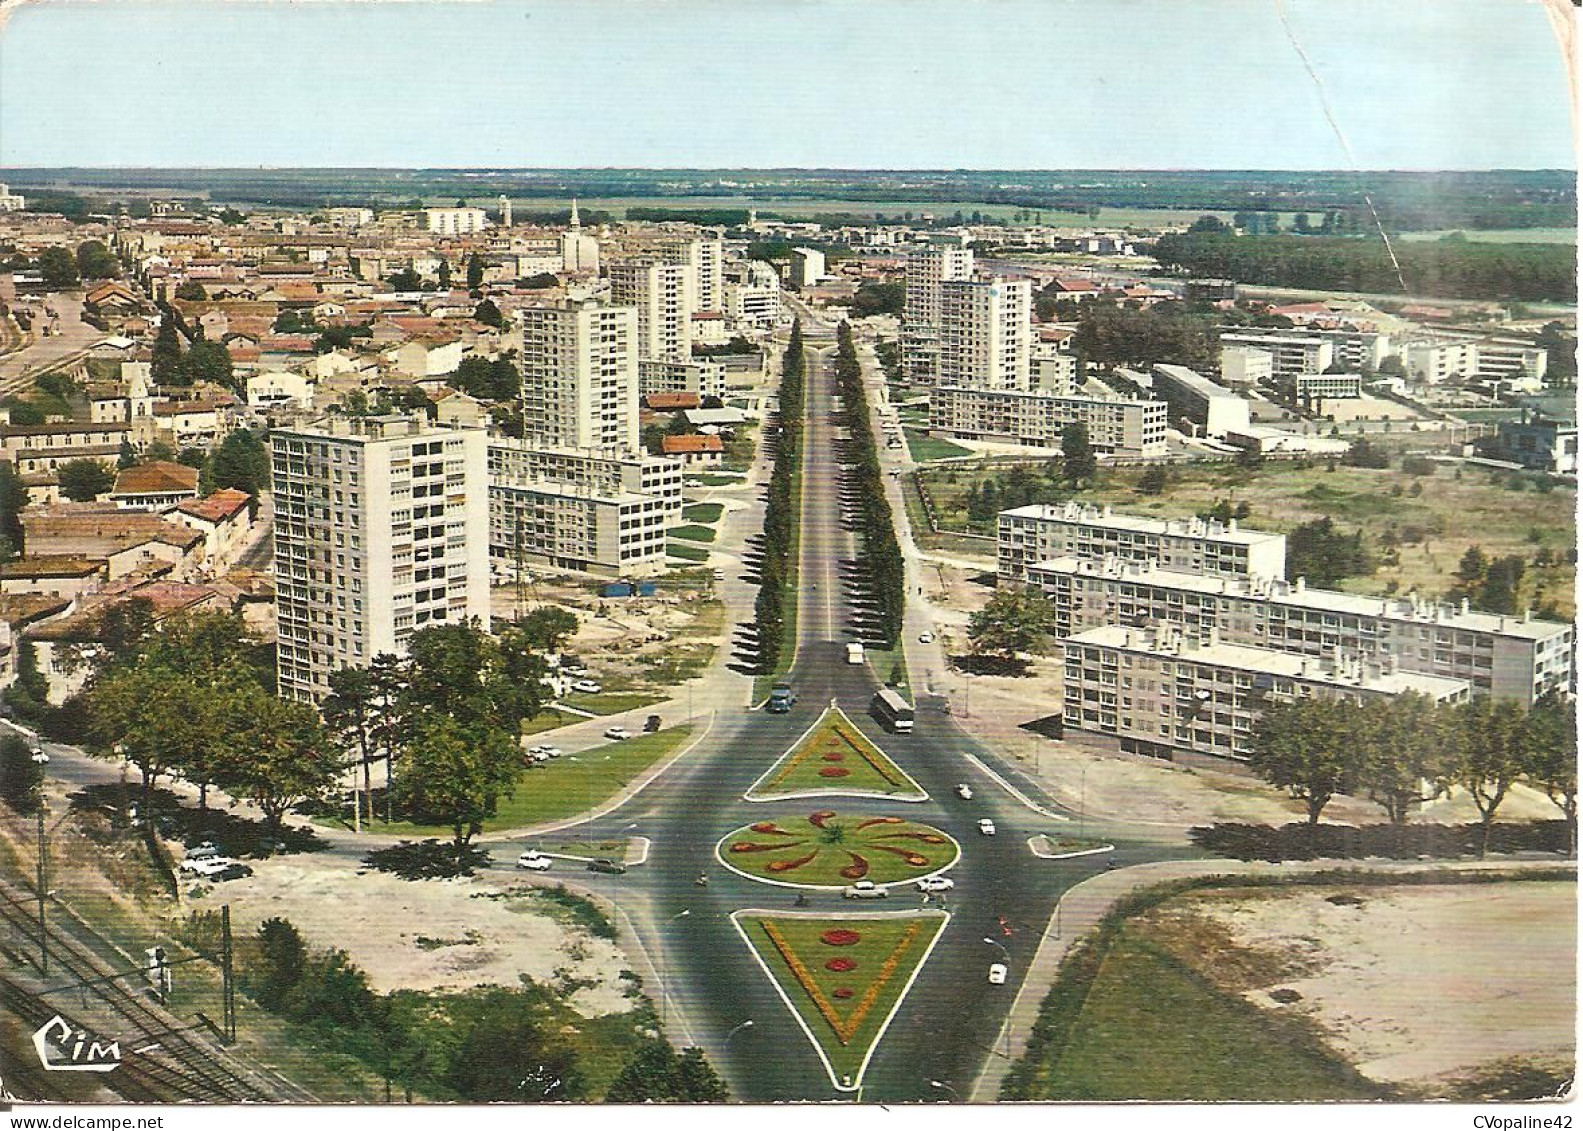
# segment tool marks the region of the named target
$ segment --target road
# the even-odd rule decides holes
[[[70,361],[106,337],[103,332],[81,320],[82,298],[80,294],[56,293],[29,307],[35,314],[32,343],[14,352],[0,356],[0,395],[8,395],[23,387],[34,377],[65,361]],[[55,309],[59,316],[60,335],[40,336],[41,329],[49,321],[41,315],[45,306]]]

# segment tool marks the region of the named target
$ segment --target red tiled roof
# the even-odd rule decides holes
[[[662,454],[718,453],[723,451],[723,442],[718,435],[681,435],[662,437]]]
[[[219,522],[231,518],[248,505],[252,497],[246,492],[229,488],[217,491],[206,497],[181,503],[176,509],[182,513],[211,522]]]
[[[199,476],[198,470],[178,463],[166,461],[154,461],[122,470],[117,476],[112,495],[135,495],[186,492],[196,493]]]
[[[700,406],[699,394],[689,392],[647,393],[643,398],[643,404],[656,411],[668,411],[694,409]]]

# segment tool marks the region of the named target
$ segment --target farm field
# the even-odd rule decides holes
[[[1368,547],[1381,562],[1373,574],[1346,579],[1340,588],[1369,595],[1416,592],[1439,598],[1453,587],[1459,560],[1469,546],[1478,545],[1490,559],[1514,554],[1528,561],[1520,599],[1536,607],[1549,602],[1563,618],[1574,615],[1575,565],[1565,559],[1575,543],[1576,490],[1558,485],[1545,492],[1537,478],[1473,467],[1438,466],[1431,475],[1413,476],[1399,470],[1284,464],[1249,469],[1229,464],[1175,465],[1165,491],[1151,497],[1138,491],[1141,468],[1106,469],[1099,484],[1070,496],[1080,502],[1111,506],[1120,512],[1164,518],[1182,518],[1205,512],[1222,500],[1250,507],[1244,527],[1286,533],[1302,523],[1329,516],[1342,530],[1362,529]],[[968,524],[966,495],[984,479],[983,471],[933,468],[919,473],[920,481],[930,493],[941,529],[988,534],[988,526]],[[1385,547],[1392,538],[1398,542],[1398,564],[1388,564]],[[1556,564],[1540,567],[1533,559],[1547,548]],[[1035,478],[1043,482],[1042,468],[1030,468]]]

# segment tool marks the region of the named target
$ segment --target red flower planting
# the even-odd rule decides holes
[[[845,755],[838,751],[833,751],[822,756],[823,761],[835,763],[844,761]]]
[[[884,851],[899,856],[908,864],[915,867],[926,866],[929,862],[928,858],[911,850],[892,846],[876,844],[869,846],[875,850]]]
[[[850,771],[841,766],[826,766],[818,771],[820,777],[827,778],[838,778],[849,776]]]
[[[848,999],[854,996],[854,991],[848,987],[841,987],[834,990],[832,996],[838,999]]]
[[[883,816],[868,819],[861,822],[856,826],[857,831],[876,825],[904,823],[904,819],[892,816]]]
[[[780,828],[775,824],[771,822],[762,822],[750,825],[751,831],[762,834],[770,834],[786,836],[793,835],[787,831]]]
[[[838,973],[850,972],[858,967],[855,960],[845,957],[836,957],[825,963],[825,968],[830,971]]]
[[[761,844],[745,841],[733,842],[729,849],[733,853],[747,853],[773,851],[795,846],[806,842],[800,841],[777,844]]]
[[[839,874],[845,879],[860,879],[867,875],[870,869],[868,861],[863,857],[857,854],[848,852],[852,862],[841,869]]]
[[[882,835],[881,839],[910,839],[933,845],[947,843],[946,838],[937,834],[918,832],[897,832]]]
[[[835,811],[816,811],[808,816],[808,822],[812,825],[821,829],[825,827],[824,822],[830,818],[836,815]]]
[[[778,873],[792,870],[803,866],[810,862],[818,853],[818,849],[805,856],[792,860],[781,860],[771,861],[768,865],[768,871]]]
[[[823,933],[820,937],[823,943],[833,946],[848,946],[853,945],[861,941],[861,936],[857,931],[843,928],[833,928]]]

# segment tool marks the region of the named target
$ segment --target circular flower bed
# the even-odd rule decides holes
[[[836,957],[825,963],[825,968],[830,971],[838,973],[847,973],[857,968],[856,960],[844,957]]]
[[[957,860],[960,849],[956,842],[936,828],[896,815],[845,814],[832,810],[817,810],[804,817],[760,821],[732,832],[721,840],[717,854],[729,867],[748,876],[814,887],[838,888],[859,880],[885,885],[909,882],[945,869]],[[850,772],[845,766],[825,765],[819,772],[827,778],[838,778]]]
[[[854,945],[862,940],[858,931],[842,928],[834,928],[824,932],[820,937],[824,944],[834,946],[847,946]]]

